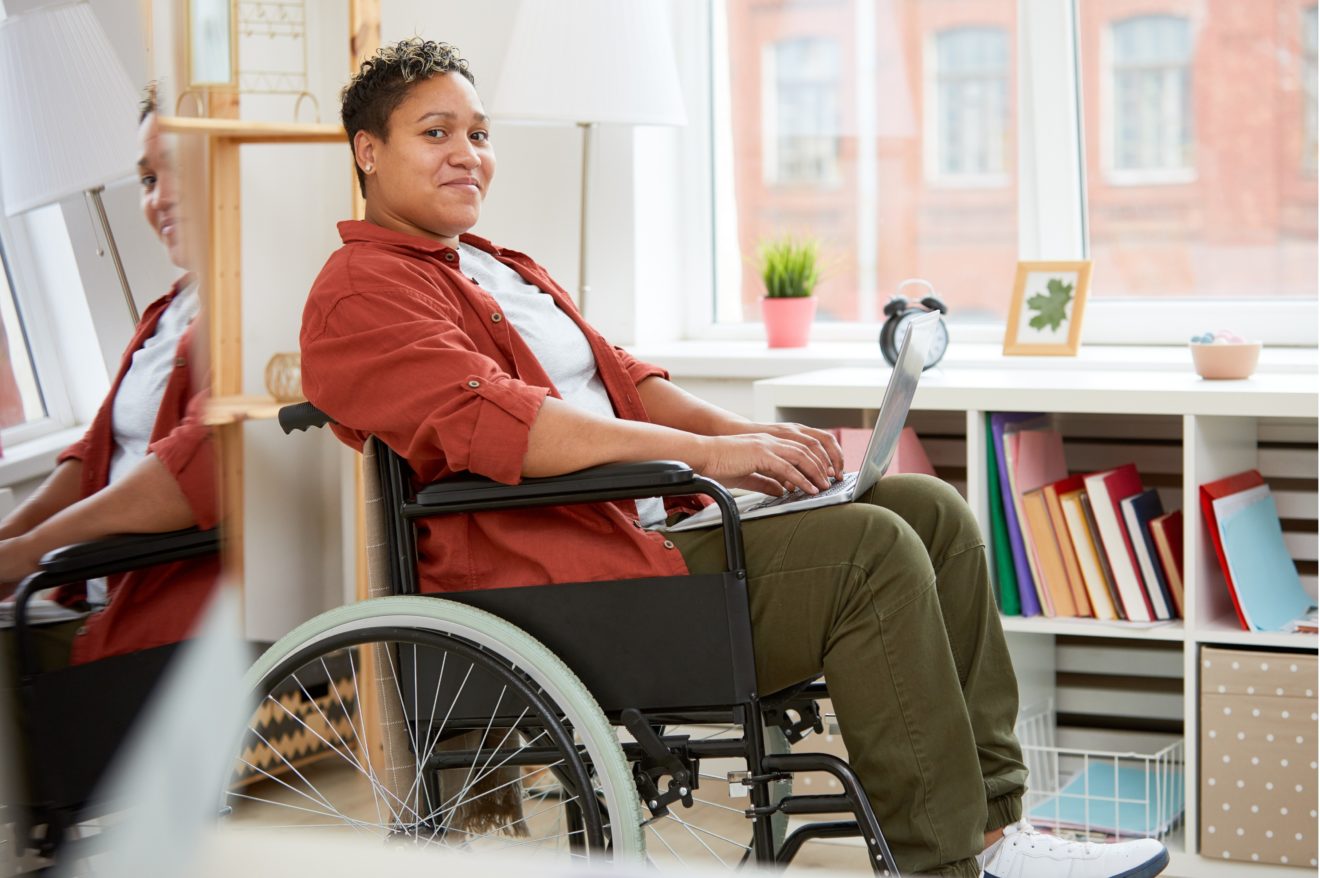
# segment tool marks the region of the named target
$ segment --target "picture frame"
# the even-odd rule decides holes
[[[1090,260],[1071,261],[1022,261],[1018,263],[1003,347],[1003,355],[1032,355],[1075,356],[1079,350],[1084,309],[1088,294],[1092,264]]]

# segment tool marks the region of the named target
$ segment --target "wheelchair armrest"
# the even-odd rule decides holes
[[[330,417],[309,402],[285,405],[278,410],[278,421],[282,429],[286,434],[290,434],[295,430],[304,431],[310,428],[321,428],[332,421]]]
[[[492,503],[502,507],[524,503],[542,505],[536,501],[558,499],[569,502],[584,494],[607,493],[615,497],[629,496],[646,497],[656,490],[671,493],[674,487],[693,484],[696,476],[688,465],[674,461],[651,461],[645,462],[603,465],[559,476],[525,479],[517,485],[508,485],[473,475],[460,475],[425,486],[416,494],[416,505],[430,511],[439,512],[450,506],[462,506],[469,510],[472,504]]]
[[[24,591],[40,590],[58,585],[126,571],[136,568],[218,552],[220,543],[217,529],[203,530],[194,527],[165,533],[120,535],[65,547],[50,552],[41,559],[40,570],[24,581]]]

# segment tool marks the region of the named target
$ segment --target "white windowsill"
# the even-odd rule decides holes
[[[56,431],[4,449],[0,461],[0,487],[7,487],[44,476],[54,469],[56,459],[60,452],[85,434],[86,426],[82,425]]]
[[[799,349],[769,349],[763,340],[696,340],[628,346],[628,352],[639,359],[668,369],[674,378],[742,379],[755,380],[830,368],[858,366],[886,366],[875,342],[820,341]],[[1096,371],[1193,371],[1187,346],[1083,346],[1076,357],[1003,356],[1000,344],[953,342],[942,364],[985,369]],[[1280,373],[1315,373],[1320,360],[1316,348],[1265,347],[1257,372]]]

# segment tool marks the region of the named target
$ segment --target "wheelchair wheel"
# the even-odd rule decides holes
[[[249,672],[246,682],[257,702],[235,764],[234,780],[225,797],[225,811],[234,823],[369,836],[380,840],[471,851],[510,850],[592,859],[641,860],[644,848],[635,786],[615,734],[592,697],[560,659],[520,629],[486,612],[434,597],[385,597],[339,608],[307,622],[272,646]]]
[[[742,813],[752,804],[749,798],[732,796],[727,773],[746,769],[746,760],[738,758],[705,758],[700,761],[697,786],[692,793],[692,806],[688,808],[679,803],[670,804],[668,814],[646,822],[644,827],[648,861],[659,870],[666,872],[695,869],[710,871],[739,868],[745,863],[753,863],[753,822]],[[695,742],[702,743],[741,738],[742,729],[735,725],[714,724],[666,728],[666,733],[687,735]],[[791,747],[779,727],[769,726],[763,730],[765,754],[788,753]],[[788,820],[786,815],[778,813],[770,817],[774,850],[778,850],[786,836]],[[777,802],[792,792],[791,779],[771,783],[771,801]]]

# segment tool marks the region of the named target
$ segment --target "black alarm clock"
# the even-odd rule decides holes
[[[897,293],[885,306],[883,311],[887,318],[880,332],[879,343],[882,354],[891,367],[896,364],[901,343],[909,330],[912,318],[935,310],[942,315],[947,314],[948,308],[935,294],[932,285],[923,279],[908,279],[899,284]],[[948,348],[949,338],[947,328],[942,317],[937,323],[923,370],[929,369],[938,363]],[[911,302],[900,293],[904,288],[913,285],[924,286],[928,294],[918,302]]]

